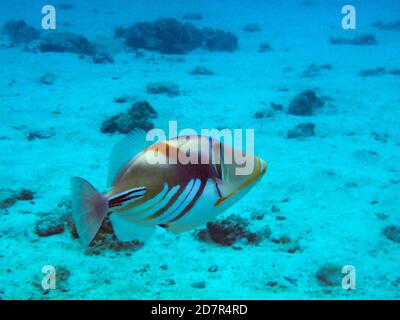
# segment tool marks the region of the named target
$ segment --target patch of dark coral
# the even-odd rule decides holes
[[[350,39],[349,38],[339,37],[331,38],[330,40],[331,44],[338,45],[357,45],[359,46],[374,45],[378,44],[378,42],[373,34],[362,34]]]
[[[394,22],[389,22],[385,23],[381,21],[378,21],[373,24],[373,26],[381,30],[392,31],[390,30],[395,30],[399,31],[400,29],[400,19]]]
[[[326,263],[318,269],[316,273],[316,277],[319,283],[324,286],[328,286],[332,287],[336,286],[340,286],[342,279],[343,276],[341,272],[341,266],[334,264],[330,263]]]
[[[114,97],[113,101],[116,103],[121,104],[129,102],[133,102],[137,100],[137,97],[132,95],[120,95],[122,96]]]
[[[289,105],[289,108],[287,112],[289,114],[303,116],[308,116],[314,113],[316,109],[320,108],[324,105],[324,101],[316,95],[315,91],[310,90],[306,90],[295,96],[291,101]]]
[[[236,243],[243,240],[250,244],[258,244],[264,239],[270,237],[270,232],[269,228],[263,229],[257,232],[253,232],[248,229],[249,222],[245,219],[237,215],[231,215],[217,222],[208,222],[205,229],[198,231],[195,235],[200,241],[211,242],[224,246],[232,246]]]
[[[16,197],[17,200],[28,201],[33,200],[35,192],[30,191],[32,190],[25,189],[21,189],[21,190],[17,192]]]
[[[394,225],[388,225],[382,229],[382,234],[388,239],[394,242],[399,243],[400,243],[400,227],[398,227]]]
[[[266,108],[266,104],[265,102],[261,102],[261,103],[264,107],[261,109],[255,112],[253,116],[257,119],[267,118],[271,118],[274,117],[275,113],[283,110],[283,105],[272,102],[270,102],[270,109]]]
[[[38,30],[33,27],[28,25],[25,21],[21,20],[11,20],[5,24],[2,30],[3,34],[7,35],[10,41],[17,45],[30,42],[38,38],[40,34]]]
[[[88,55],[94,55],[96,51],[95,50],[95,46],[85,37],[81,35],[75,33],[69,32],[52,32],[47,35],[39,45],[39,50],[43,52],[68,52],[77,54]]]
[[[235,52],[238,48],[238,38],[233,33],[224,31],[219,29],[203,28],[202,32],[205,39],[204,45],[203,47],[208,50],[213,52],[217,51],[226,52]]]
[[[231,33],[217,29],[207,28],[199,29],[190,22],[182,23],[173,18],[163,18],[150,22],[140,22],[126,28],[122,27],[115,28],[115,37],[125,39],[125,44],[129,47],[137,49],[145,49],[168,54],[185,54],[195,49],[202,48],[212,51],[233,51],[237,49],[237,44],[238,40],[236,36]]]
[[[125,44],[129,47],[157,51],[168,54],[184,54],[202,46],[203,38],[201,31],[192,24],[187,22],[183,24],[175,19],[171,18],[164,18],[151,22],[139,22],[128,28],[117,28],[115,33],[116,37],[125,38]]]
[[[386,143],[388,138],[389,138],[389,135],[386,133],[381,133],[383,134],[374,131],[372,132],[371,133],[371,134],[374,139],[374,140],[384,143]]]
[[[158,115],[154,108],[146,101],[137,101],[124,113],[120,113],[107,119],[102,123],[101,130],[102,133],[128,133],[135,128],[140,128],[147,131],[155,127],[152,120],[158,117]]]
[[[37,235],[41,237],[46,237],[63,233],[65,228],[64,221],[57,216],[52,216],[50,215],[45,217],[38,220],[35,225],[35,229],[34,230]]]
[[[301,76],[304,77],[312,78],[320,75],[322,71],[332,70],[332,65],[328,64],[323,64],[319,65],[312,63],[301,73]]]
[[[271,45],[266,42],[264,42],[259,45],[258,53],[259,52],[261,53],[273,51],[275,50],[271,47]]]
[[[18,201],[30,201],[34,199],[34,195],[35,193],[27,189],[15,190],[14,190],[7,188],[2,188],[4,189],[0,189],[0,209],[6,209],[10,207],[16,203]]]
[[[288,131],[287,136],[288,139],[302,139],[316,135],[315,134],[315,124],[314,124],[310,122],[305,122],[307,123],[301,123],[297,125],[292,129]]]
[[[147,93],[152,94],[165,94],[171,97],[179,96],[180,92],[179,85],[176,84],[172,82],[166,82],[161,81],[159,82],[153,82],[148,84],[146,90]]]
[[[373,69],[369,69],[363,70],[359,72],[359,75],[363,77],[378,76],[387,74],[387,73],[384,67],[380,67]]]
[[[282,235],[280,236],[272,239],[271,242],[277,244],[280,251],[286,252],[292,254],[303,251],[302,250],[298,239],[292,239],[290,236],[286,235]]]
[[[253,23],[249,23],[244,26],[244,31],[249,32],[258,32],[262,30],[260,26],[257,24]]]
[[[26,133],[26,138],[29,142],[30,141],[38,139],[49,139],[55,136],[56,135],[55,131],[53,127],[52,127],[48,129],[36,130],[30,131]]]
[[[203,66],[197,66],[189,73],[192,75],[213,75],[214,73],[214,72]]]
[[[368,69],[362,70],[359,72],[359,76],[366,77],[370,77],[388,75],[400,75],[400,69],[394,69],[388,70],[383,67],[379,67],[372,69]]]

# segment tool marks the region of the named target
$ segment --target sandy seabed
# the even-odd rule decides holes
[[[340,27],[340,11],[335,4],[316,2],[316,6],[306,6],[300,1],[248,5],[243,0],[230,5],[212,1],[173,1],[167,6],[161,1],[132,2],[124,1],[86,1],[58,14],[59,29],[80,33],[94,41],[109,41],[115,62],[110,64],[94,64],[89,58],[70,53],[44,53],[27,50],[22,46],[9,47],[6,35],[0,37],[0,123],[0,188],[27,189],[35,193],[33,201],[19,201],[0,212],[0,298],[5,299],[347,299],[400,299],[399,244],[381,233],[388,226],[399,226],[400,160],[400,76],[391,74],[365,77],[359,75],[359,71],[381,67],[389,70],[399,68],[400,32],[379,30],[370,25],[377,20],[395,21],[396,10],[384,10],[385,6],[399,6],[391,0],[359,5],[359,27],[354,33],[374,33],[379,43],[372,46],[332,45],[328,38],[344,34]],[[268,162],[269,168],[262,181],[241,201],[224,213],[224,217],[235,214],[249,220],[249,228],[268,226],[272,235],[257,245],[241,243],[233,248],[197,240],[195,231],[176,235],[161,230],[140,249],[103,250],[98,254],[86,254],[68,231],[44,238],[35,233],[35,223],[47,215],[64,210],[56,205],[70,197],[70,176],[83,176],[101,190],[105,190],[109,151],[121,134],[101,134],[100,127],[105,118],[127,110],[129,103],[116,104],[113,98],[128,94],[149,102],[157,112],[156,127],[167,128],[168,120],[177,120],[179,128],[254,128],[256,153]],[[138,57],[112,37],[115,26],[167,17],[181,18],[188,11],[200,11],[204,18],[194,24],[228,29],[239,37],[239,49],[232,53],[196,50],[184,55],[167,55],[144,50],[144,57]],[[330,286],[317,277],[318,270],[328,264],[337,266],[354,265],[357,276],[357,290],[347,291],[336,285]],[[303,90],[314,90],[319,97],[325,97],[325,105],[311,116],[296,116],[285,113],[290,101]],[[16,10],[0,10],[0,25],[12,19],[23,19],[31,25],[40,25],[40,6],[22,1],[7,4]],[[44,293],[40,287],[42,265],[63,266],[68,271],[60,289]],[[156,81],[168,81],[179,84],[180,96],[146,94],[146,84]],[[303,121],[315,123],[315,135],[304,139],[287,139],[287,132]],[[333,67],[308,78],[301,74],[313,63],[319,65],[329,64]],[[269,107],[271,102],[284,105],[284,111],[273,111],[268,117],[256,118],[254,113]],[[27,140],[29,132],[51,129],[55,132],[51,138]],[[189,72],[199,65],[205,66],[215,74],[207,76],[194,76]],[[243,26],[253,21],[263,28],[260,32],[244,32]],[[259,54],[258,46],[266,40],[274,50]],[[39,80],[48,72],[55,77],[50,85]],[[276,241],[288,237],[289,244]],[[255,212],[262,216],[261,220],[254,219]]]

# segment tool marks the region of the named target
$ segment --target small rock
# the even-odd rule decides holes
[[[375,27],[381,30],[386,30],[384,31],[390,30],[388,31],[396,30],[400,30],[400,19],[398,20],[393,22],[389,22],[385,23],[381,21],[376,22],[372,25]]]
[[[319,283],[325,286],[340,286],[341,284],[342,279],[341,266],[334,264],[328,263],[320,267],[316,273],[316,277]]]
[[[274,281],[268,281],[266,284],[267,286],[272,287],[276,287],[278,284],[278,282]]]
[[[173,279],[167,279],[163,284],[163,285],[168,286],[172,286],[176,284],[175,280]]]
[[[394,225],[391,225],[384,227],[382,231],[382,234],[388,239],[395,242],[400,243],[400,227],[398,227]]]
[[[15,191],[11,189],[5,188],[1,189],[0,190],[0,209],[5,209],[10,207],[18,201],[16,200],[24,201],[28,201],[33,200],[34,196],[34,192],[31,191],[27,189],[22,189],[19,191]]]
[[[2,188],[4,189],[0,189],[0,209],[5,209],[10,207],[16,203],[17,199],[15,192],[15,191],[12,190],[7,188]]]
[[[38,38],[39,36],[39,31],[33,27],[28,25],[22,20],[11,20],[5,24],[2,30],[2,33],[8,36],[8,37],[16,46],[23,43],[27,43]]]
[[[122,28],[120,27],[115,30],[115,36],[118,38],[124,38],[126,46],[138,49],[145,49],[155,51],[166,54],[185,54],[193,50],[202,46],[204,38],[202,32],[190,22],[182,23],[173,18],[162,18],[156,20],[153,22],[139,22],[127,28]]]
[[[81,35],[69,32],[50,32],[39,45],[39,50],[43,52],[68,52],[78,54],[87,55],[91,55],[95,54],[95,48],[93,44],[85,37]]]
[[[145,264],[140,268],[133,271],[136,273],[141,273],[141,274],[146,272],[150,269],[150,265],[149,264]]]
[[[55,136],[55,132],[54,128],[49,128],[51,129],[37,130],[33,131],[29,131],[26,135],[26,139],[29,141],[31,141],[37,139],[49,139]]]
[[[189,73],[192,75],[213,75],[214,73],[214,72],[210,70],[203,66],[197,66]]]
[[[177,84],[170,82],[156,82],[152,83],[148,83],[146,91],[150,94],[165,94],[171,97],[177,96],[181,95],[180,94],[179,86]]]
[[[297,283],[297,279],[285,276],[284,279],[290,283],[291,284],[295,285]]]
[[[365,77],[378,76],[384,75],[388,73],[384,67],[379,67],[374,69],[369,69],[363,70],[359,72],[359,76]]]
[[[136,96],[128,95],[121,95],[123,96],[115,97],[113,101],[116,103],[122,103],[131,102],[135,102],[137,100]]]
[[[306,90],[295,96],[291,101],[289,105],[288,114],[297,115],[303,116],[312,115],[316,108],[320,108],[324,105],[324,101],[320,98],[316,96],[315,92],[311,90]]]
[[[374,35],[372,34],[363,34],[361,35],[353,37],[355,38],[350,39],[342,37],[330,38],[330,42],[335,45],[375,45],[378,43]]]
[[[280,210],[277,206],[273,205],[271,208],[271,212],[274,213],[280,212]]]
[[[274,51],[272,47],[268,43],[264,42],[262,43],[261,43],[259,47],[258,52],[262,53],[272,51]]]
[[[213,265],[208,268],[208,272],[212,272],[213,273],[218,271],[218,266],[214,265]]]
[[[271,118],[275,115],[274,114],[273,110],[267,110],[263,109],[263,110],[256,111],[253,116],[257,119],[267,118]]]
[[[51,73],[48,72],[45,74],[40,78],[40,82],[46,85],[50,85],[53,84],[56,79],[55,75]]]
[[[191,287],[195,288],[202,289],[206,287],[206,282],[204,281],[196,281],[192,283],[191,286]]]
[[[173,18],[162,18],[151,22],[139,22],[127,28],[119,27],[115,29],[115,37],[125,39],[125,44],[129,47],[137,49],[144,49],[156,51],[167,54],[185,54],[193,50],[201,47],[210,51],[226,51],[231,52],[237,49],[238,45],[238,39],[234,34],[217,29],[207,28],[199,29],[190,22],[182,23]]]
[[[140,128],[146,131],[151,130],[154,126],[151,120],[158,117],[157,113],[150,104],[146,101],[136,101],[132,106],[126,113],[121,113],[115,116],[110,117],[104,121],[101,127],[101,133],[113,133],[117,132],[124,133],[128,133],[135,128]]]
[[[42,237],[45,237],[62,233],[64,232],[64,224],[62,220],[61,222],[61,219],[54,217],[46,217],[36,222],[35,229],[36,234]]]
[[[244,31],[251,32],[258,32],[262,30],[260,26],[254,23],[249,23],[244,26]]]
[[[264,117],[264,112],[260,111],[258,111],[254,113],[254,118],[259,119],[265,118]]]
[[[291,243],[291,238],[289,236],[285,235],[282,235],[278,238],[276,238],[271,241],[278,244],[286,244]]]
[[[168,265],[164,264],[163,263],[160,267],[160,269],[165,270],[169,269],[168,268]]]
[[[34,192],[31,191],[27,189],[21,189],[18,193],[16,197],[17,200],[27,201],[29,200],[33,200],[34,196]]]
[[[315,134],[314,127],[315,129],[315,124],[308,122],[304,123],[301,123],[297,125],[292,129],[288,131],[287,136],[288,139],[294,139],[294,138],[298,139],[302,139],[316,135]]]
[[[240,240],[244,239],[249,243],[253,243],[258,244],[261,240],[259,234],[251,232],[247,229],[248,225],[247,221],[239,216],[235,215],[231,215],[226,218],[222,220],[215,222],[211,222],[207,223],[206,228],[199,231],[197,234],[198,239],[202,241],[209,242],[213,242],[225,246],[231,246]]]
[[[274,244],[275,243],[279,245],[279,250],[285,252],[292,254],[303,251],[302,250],[298,240],[293,240],[287,235],[282,235],[278,238],[275,238],[271,240]]]
[[[265,213],[261,211],[254,211],[251,215],[251,219],[254,220],[263,220],[265,216]]]
[[[313,78],[320,75],[322,71],[331,70],[332,68],[333,67],[329,64],[325,64],[319,65],[313,63],[309,65],[306,70],[303,71],[301,75],[303,77]]]
[[[114,59],[113,58],[110,54],[103,52],[101,53],[95,53],[93,56],[93,62],[96,64],[101,64],[114,63]]]
[[[219,29],[203,28],[202,31],[205,38],[204,48],[212,52],[218,51],[225,52],[232,52],[238,49],[238,39],[233,33],[220,30]]]

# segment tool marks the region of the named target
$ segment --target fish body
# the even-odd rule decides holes
[[[252,170],[247,174],[237,174],[238,164],[233,161],[235,154],[243,156],[243,153],[211,137],[197,136],[182,136],[148,145],[143,132],[136,131],[115,145],[110,156],[109,182],[111,189],[105,194],[100,194],[86,181],[80,178],[72,178],[72,203],[73,217],[83,244],[88,245],[94,237],[107,214],[111,212],[111,220],[118,239],[125,241],[137,239],[143,241],[154,233],[156,226],[160,226],[172,232],[181,232],[193,229],[209,221],[235,203],[250,190],[266,171],[267,165],[265,161],[248,154],[246,160],[252,162]],[[225,159],[232,155],[231,161]]]

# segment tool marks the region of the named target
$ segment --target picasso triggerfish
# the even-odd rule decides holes
[[[97,233],[103,221],[109,214],[117,238],[122,241],[145,240],[153,234],[158,226],[175,233],[191,230],[211,220],[238,201],[242,197],[259,181],[266,171],[267,165],[265,161],[253,155],[247,154],[217,140],[207,136],[181,136],[168,140],[151,144],[146,139],[146,134],[140,130],[136,130],[126,136],[112,148],[110,158],[108,180],[110,191],[104,194],[100,193],[87,181],[78,177],[71,178],[72,198],[72,216],[82,243],[85,247],[89,245]],[[235,154],[245,155],[246,161],[250,161],[252,170],[246,173],[238,173],[237,169],[244,165],[234,162]],[[184,163],[175,157],[178,153],[189,154],[194,161]],[[226,155],[233,155],[229,162]]]

